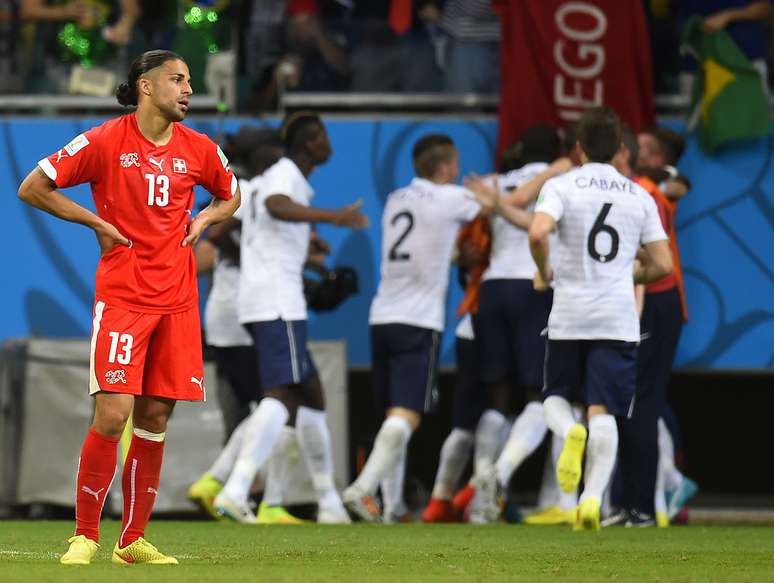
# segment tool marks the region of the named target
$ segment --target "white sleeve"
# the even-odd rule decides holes
[[[562,218],[564,211],[564,202],[557,186],[556,179],[551,179],[544,184],[538,196],[534,212],[542,212],[548,214],[557,222]]]
[[[455,191],[453,199],[449,207],[452,214],[452,218],[456,221],[462,223],[470,221],[478,215],[481,209],[480,205],[475,199],[475,195],[470,191],[461,187]]]
[[[240,190],[243,195],[240,205],[236,210],[232,216],[235,219],[241,221],[243,220],[244,213],[244,209],[247,202],[244,196],[246,192],[240,188]]]
[[[654,200],[650,195],[645,194],[641,197],[645,206],[645,218],[640,238],[640,243],[644,245],[656,241],[668,239],[661,222],[657,207]]]
[[[250,201],[251,187],[251,182],[240,178],[238,182],[240,190],[241,196],[241,204],[237,209],[232,216],[234,219],[242,221],[244,214],[246,205],[248,205]]]
[[[295,202],[306,205],[308,202],[304,197],[300,195],[297,188],[294,188],[294,175],[289,170],[284,160],[282,160],[274,165],[262,175],[263,182],[262,186],[262,190],[267,197],[274,195],[284,195],[289,197]]]

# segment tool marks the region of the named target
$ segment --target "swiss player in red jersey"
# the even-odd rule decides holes
[[[90,360],[90,393],[95,399],[95,416],[81,451],[77,477],[76,530],[68,551],[59,561],[64,564],[90,564],[98,548],[100,515],[116,469],[117,443],[131,414],[134,430],[122,477],[124,504],[122,528],[111,559],[116,563],[177,564],[176,558],[165,556],[143,538],[158,490],[167,422],[177,400],[205,400],[195,263],[192,246],[207,226],[228,219],[241,203],[238,185],[221,150],[209,138],[178,123],[186,117],[191,90],[189,70],[182,58],[172,52],[157,50],[144,53],[133,62],[126,81],[117,91],[118,100],[123,106],[136,105],[136,111],[107,122],[80,135],[57,152],[41,160],[19,187],[20,199],[66,221],[77,222],[94,230],[102,252],[97,271]],[[56,189],[83,183],[90,183],[97,214],[75,203]],[[210,205],[191,220],[196,183],[206,188],[214,197]]]

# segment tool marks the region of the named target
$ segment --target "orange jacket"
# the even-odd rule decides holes
[[[468,267],[468,278],[464,296],[457,310],[457,315],[461,316],[469,312],[473,314],[478,312],[481,278],[489,263],[488,259],[491,249],[491,229],[489,221],[486,217],[480,216],[460,228],[457,240],[457,246],[460,251],[460,256],[463,261],[461,267]],[[464,266],[464,257],[467,249],[481,256],[485,259],[471,266]]]
[[[674,272],[657,281],[646,286],[646,293],[655,293],[668,290],[677,287],[680,298],[683,320],[688,321],[687,304],[679,250],[677,240],[675,220],[677,201],[669,200],[660,190],[654,181],[647,177],[639,176],[634,178],[634,181],[644,188],[655,200],[664,229],[669,239],[669,244],[673,260]]]

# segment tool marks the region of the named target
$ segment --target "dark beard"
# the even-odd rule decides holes
[[[164,107],[164,112],[171,121],[175,122],[179,122],[184,120],[186,116],[187,112],[182,112],[176,105],[171,107]]]

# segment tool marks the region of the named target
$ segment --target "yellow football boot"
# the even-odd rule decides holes
[[[88,538],[84,535],[76,535],[67,540],[71,544],[68,550],[60,559],[60,563],[64,565],[87,565],[91,563],[95,557],[100,545],[94,541]]]
[[[178,561],[176,558],[164,555],[154,546],[141,537],[122,549],[116,544],[113,550],[112,558],[112,562],[116,564],[138,564],[143,563],[157,565],[177,565]]]
[[[576,423],[571,428],[565,438],[562,451],[557,462],[556,472],[558,483],[563,491],[569,493],[576,491],[581,479],[582,473],[582,464],[586,441],[588,433],[585,427],[580,423]]]
[[[524,523],[528,525],[574,525],[576,516],[576,509],[567,510],[563,510],[558,506],[552,506],[542,511],[534,514],[525,518]]]
[[[576,520],[574,527],[574,531],[589,530],[595,531],[600,529],[600,501],[594,497],[588,497],[578,506]]]
[[[207,471],[201,478],[191,485],[187,493],[187,498],[195,504],[204,512],[213,519],[219,520],[223,518],[216,510],[214,504],[214,500],[223,488],[223,484],[216,479]]]
[[[270,525],[293,525],[302,524],[305,522],[289,513],[283,506],[269,506],[261,501],[256,518],[257,524]]]

